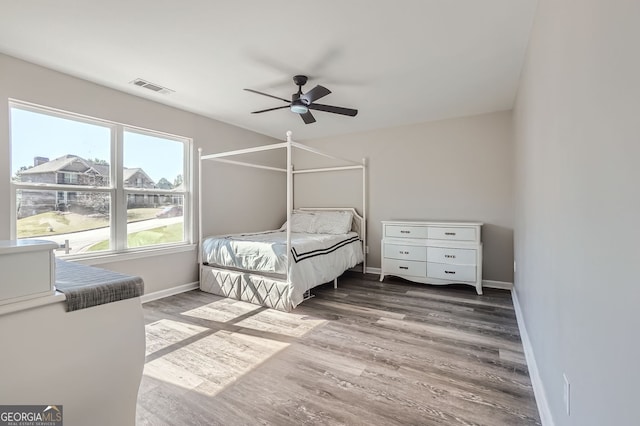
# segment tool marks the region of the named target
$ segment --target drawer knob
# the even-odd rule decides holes
[[[455,271],[449,271],[445,270],[444,272],[447,274],[455,274]]]
[[[406,266],[399,266],[399,269],[407,270],[410,269]]]
[[[454,232],[445,232],[445,235],[450,236],[454,236],[457,234]]]
[[[398,253],[407,255],[410,253],[407,251],[400,250],[400,252]]]
[[[406,230],[401,230],[400,233],[403,233],[408,234],[412,231]]]
[[[445,255],[445,258],[456,258],[456,256],[454,255]]]

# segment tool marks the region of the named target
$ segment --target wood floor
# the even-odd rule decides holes
[[[474,288],[466,286],[427,286],[387,277],[384,283],[377,282],[378,276],[348,273],[339,280],[339,290],[329,284],[314,289],[316,297],[306,301],[289,314],[216,296],[196,290],[145,304],[147,347],[146,365],[138,400],[137,425],[485,425],[492,426],[540,425],[509,291],[485,289],[485,296],[476,296]]]

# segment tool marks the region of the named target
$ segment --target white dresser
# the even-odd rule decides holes
[[[460,283],[474,286],[478,294],[482,295],[482,262],[481,223],[477,222],[413,221],[382,221],[382,260],[380,282],[387,275],[397,276],[415,282],[440,285],[445,284]]]

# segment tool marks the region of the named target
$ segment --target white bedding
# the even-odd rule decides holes
[[[331,281],[348,269],[363,261],[362,245],[357,233],[351,232],[347,234],[319,234],[291,233],[292,254],[289,266],[291,286],[291,298],[295,306],[302,301],[302,294],[307,290],[324,283]],[[285,276],[286,254],[286,232],[280,230],[263,232],[212,237],[205,238],[202,245],[203,255],[203,263],[213,266],[218,266],[271,275],[276,274],[283,280]]]

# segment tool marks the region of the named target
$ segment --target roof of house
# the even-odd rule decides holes
[[[81,171],[84,173],[92,169],[98,174],[104,176],[109,176],[110,166],[107,164],[101,164],[90,160],[86,160],[76,155],[70,154],[65,155],[55,159],[38,165],[21,172],[21,174],[36,174],[58,172],[67,170],[73,164],[78,162],[87,168]],[[124,180],[127,181],[137,174],[142,174],[145,179],[150,182],[154,182],[152,178],[148,176],[142,168],[124,168],[123,175]]]
[[[124,181],[127,181],[140,172],[143,176],[144,174],[145,179],[151,182],[155,182],[146,174],[142,168],[124,168],[123,175],[123,176]]]
[[[21,172],[21,174],[32,174],[45,173],[56,172],[62,170],[64,170],[68,167],[73,163],[78,161],[84,164],[86,167],[88,169],[92,167],[87,161],[80,157],[72,154],[68,154],[63,156],[47,162],[38,165],[28,169]]]
[[[92,166],[92,168],[97,171],[100,175],[105,176],[109,176],[110,168],[111,167],[107,164],[99,164],[89,160],[85,161]]]

